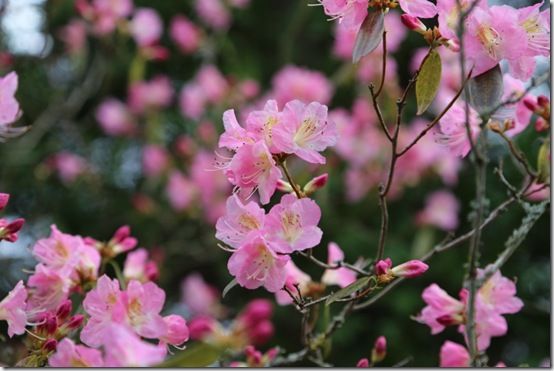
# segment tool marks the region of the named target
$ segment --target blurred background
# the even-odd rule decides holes
[[[378,52],[365,58],[358,67],[351,64],[352,35],[340,34],[319,7],[308,7],[308,1],[292,0],[134,1],[134,8],[120,19],[100,21],[89,14],[84,2],[67,0],[0,0],[0,76],[14,70],[20,75],[17,96],[23,113],[18,125],[32,127],[24,136],[0,144],[0,191],[12,194],[6,217],[23,216],[27,221],[16,243],[0,242],[0,298],[36,264],[29,251],[36,240],[48,236],[51,223],[65,232],[108,241],[119,226],[126,224],[159,265],[159,283],[167,292],[171,307],[188,315],[181,281],[194,272],[221,291],[231,279],[226,268],[228,254],[217,247],[214,225],[231,190],[222,174],[212,169],[223,110],[234,107],[240,119],[272,97],[282,105],[291,98],[328,103],[341,135],[338,146],[326,152],[327,165],[315,168],[293,161],[291,170],[302,184],[326,171],[330,182],[313,196],[322,209],[323,242],[313,253],[325,261],[328,241],[338,242],[351,263],[360,256],[373,257],[376,251],[380,220],[376,187],[383,180],[389,154],[368,99],[367,83],[379,80],[381,58]],[[386,254],[396,263],[421,256],[452,231],[457,234],[469,230],[470,203],[474,195],[473,171],[468,159],[457,159],[428,137],[400,162],[389,205],[390,223]],[[388,355],[382,366],[390,366],[410,357],[409,366],[437,366],[440,347],[446,339],[462,343],[462,337],[453,327],[433,337],[428,328],[410,319],[424,307],[420,292],[434,281],[456,297],[465,273],[467,243],[432,258],[429,271],[420,278],[404,282],[372,306],[352,315],[334,337],[328,361],[339,366],[353,366],[358,359],[369,356],[374,340],[382,334],[388,339]],[[526,303],[520,314],[507,316],[509,331],[505,337],[494,338],[488,352],[491,364],[536,366],[550,357],[550,310],[551,306],[550,219],[545,213],[501,272],[517,280],[518,296]],[[425,43],[417,34],[408,34],[395,13],[387,15],[390,56],[384,95],[385,116],[394,115],[394,99],[405,85]],[[516,204],[484,230],[480,261],[483,266],[493,261],[514,229],[518,227],[525,212]],[[300,349],[300,316],[291,306],[275,306],[273,321],[276,333],[262,348],[279,345],[289,351]],[[236,287],[221,301],[231,319],[254,297],[274,298],[263,290],[250,291]],[[517,185],[522,176],[500,143],[492,145],[490,169],[502,162],[507,177]],[[505,188],[491,170],[487,179],[489,211],[509,196]],[[416,118],[413,98],[406,109],[404,129],[407,138],[431,118],[433,113]],[[517,143],[534,159],[541,143],[531,124],[518,138]],[[133,21],[141,8],[154,9],[162,23]],[[299,257],[294,262],[317,281],[323,271]],[[8,362],[12,354],[8,349],[0,350],[0,362]],[[548,60],[539,62],[538,71],[549,70]],[[145,29],[160,28],[158,35],[150,35]],[[530,5],[525,1],[519,1],[512,6]],[[547,85],[538,91],[549,94]],[[433,202],[428,196],[440,192]],[[7,333],[2,322],[0,334]]]

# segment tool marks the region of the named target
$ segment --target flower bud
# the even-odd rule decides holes
[[[152,281],[156,281],[159,277],[159,271],[157,266],[155,262],[151,261],[148,261],[145,265],[145,275],[148,280]]]
[[[189,330],[187,326],[186,322],[184,318],[178,315],[170,315],[163,318],[163,319],[167,326],[167,333],[160,339],[165,342],[173,345],[178,346],[183,343],[189,339]]]
[[[375,266],[375,274],[379,276],[387,274],[390,269],[392,266],[392,262],[390,258],[386,258],[388,259],[378,261]]]
[[[208,316],[201,316],[193,318],[188,324],[190,339],[195,340],[201,340],[208,335],[214,331],[217,325],[216,320]]]
[[[525,97],[523,100],[523,104],[524,104],[526,108],[533,112],[535,112],[538,107],[537,104],[536,100],[532,97]]]
[[[71,314],[72,308],[72,303],[70,300],[66,300],[58,307],[56,315],[59,319],[63,321],[64,320]]]
[[[372,364],[375,364],[380,362],[385,358],[387,345],[386,339],[383,335],[377,338],[377,339],[372,350],[372,357],[371,355]]]
[[[6,193],[0,193],[0,210],[4,209],[8,203],[10,195]]]
[[[51,315],[46,320],[43,327],[47,334],[49,335],[53,334],[57,331],[58,325],[57,319],[55,316]]]
[[[464,321],[462,314],[458,313],[454,313],[452,314],[448,314],[440,316],[435,320],[440,324],[444,326],[458,325],[463,323]]]
[[[541,117],[538,117],[535,123],[535,129],[537,132],[541,132],[545,131],[549,129],[549,125],[547,121]]]
[[[82,326],[84,320],[84,316],[80,314],[76,314],[67,322],[66,326],[71,330],[76,329]]]
[[[277,183],[277,189],[282,192],[289,193],[293,192],[294,191],[290,183],[283,180],[279,179]]]
[[[261,345],[267,342],[273,336],[274,332],[274,327],[271,321],[265,319],[265,321],[258,323],[255,327],[250,330],[248,334],[250,339],[252,343],[257,345]]]
[[[550,102],[549,98],[543,95],[539,95],[541,96],[538,96],[537,101],[538,105],[542,107],[548,107],[550,103]]]
[[[423,33],[427,31],[427,27],[422,23],[420,19],[414,16],[407,14],[402,14],[401,19],[402,23],[409,29],[417,32],[422,34]]]
[[[446,41],[445,46],[451,50],[455,52],[459,52],[460,50],[460,45],[458,41],[451,39],[450,39]]]
[[[311,179],[304,187],[303,191],[308,195],[312,194],[319,189],[323,188],[327,183],[328,179],[328,174],[326,173]]]
[[[368,368],[369,366],[369,360],[367,358],[363,358],[359,360],[356,366],[358,368]]]
[[[57,346],[57,341],[54,339],[49,339],[45,341],[42,347],[43,350],[47,352],[51,352],[56,350]]]
[[[273,310],[271,302],[265,299],[255,299],[248,304],[239,317],[238,320],[243,323],[247,327],[254,326],[259,322],[263,321],[271,317]]]
[[[411,260],[395,267],[391,269],[391,273],[396,277],[404,277],[411,278],[416,277],[422,274],[428,270],[428,265],[419,260]]]

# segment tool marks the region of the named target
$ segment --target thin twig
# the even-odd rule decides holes
[[[386,30],[383,31],[382,40],[383,49],[382,54],[383,52],[382,61],[382,71],[380,84],[378,89],[375,95],[375,99],[377,99],[381,93],[382,90],[384,85],[386,72],[387,49],[386,36]]]

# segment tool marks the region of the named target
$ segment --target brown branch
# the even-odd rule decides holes
[[[380,84],[378,89],[375,95],[375,100],[379,96],[383,88],[385,80],[386,70],[386,65],[387,57],[386,53],[387,51],[386,34],[386,30],[383,31],[382,40],[383,49],[382,54],[383,52],[382,61],[382,71]]]
[[[368,87],[371,95],[373,106],[376,112],[378,119],[378,121],[384,132],[386,136],[389,141],[392,141],[392,137],[385,122],[379,105],[377,99],[377,97],[374,91],[374,87],[372,83]]]

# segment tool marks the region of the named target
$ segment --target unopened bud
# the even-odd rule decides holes
[[[538,105],[539,105],[542,107],[548,107],[550,103],[550,102],[549,98],[543,95],[539,95],[541,96],[538,96],[537,101]]]
[[[76,314],[78,315],[74,315],[67,323],[67,327],[72,330],[81,327],[84,321],[84,316],[80,314]]]
[[[5,193],[0,193],[0,210],[4,209],[8,203],[10,196],[9,194]]]
[[[59,306],[56,315],[60,320],[64,320],[71,314],[72,308],[72,303],[70,300],[66,300]]]
[[[19,231],[22,227],[24,225],[25,219],[21,218],[18,218],[16,219],[6,226],[6,230],[10,233],[15,233]]]
[[[444,326],[458,325],[463,323],[463,317],[460,313],[456,313],[454,314],[448,314],[441,316],[440,316],[436,319],[438,323]]]
[[[459,52],[460,50],[460,46],[459,42],[453,39],[449,39],[445,44],[446,47],[455,52]]]
[[[55,333],[57,330],[58,326],[57,319],[55,316],[50,316],[46,321],[43,328],[46,332],[46,333],[50,335]]]
[[[523,104],[524,104],[526,108],[533,112],[535,112],[538,107],[537,108],[537,103],[535,99],[532,97],[525,97],[523,100]]]
[[[57,341],[54,339],[50,339],[46,340],[42,347],[43,350],[47,352],[51,352],[56,350],[57,346]]]
[[[282,192],[289,193],[293,192],[294,191],[292,187],[289,182],[284,181],[280,179],[279,179],[277,183],[277,189]]]
[[[369,366],[369,360],[366,358],[361,358],[357,363],[356,367],[359,368],[368,368]]]
[[[386,258],[388,259],[378,261],[375,265],[375,272],[378,276],[387,274],[392,266],[392,262],[390,258]]]
[[[372,363],[375,364],[380,362],[385,358],[387,345],[386,338],[383,336],[379,336],[375,342],[374,347],[372,351]]]
[[[323,188],[327,183],[328,179],[328,174],[326,173],[311,179],[304,187],[303,191],[308,195],[312,194],[319,189]]]
[[[414,16],[407,14],[402,14],[401,19],[402,23],[409,29],[415,31],[419,33],[423,33],[427,31],[427,27],[422,23],[420,19]]]
[[[419,260],[411,260],[395,267],[391,269],[391,273],[396,277],[404,277],[411,278],[416,277],[422,274],[429,269],[428,265]]]

